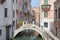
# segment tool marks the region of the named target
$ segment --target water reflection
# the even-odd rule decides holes
[[[41,35],[37,32],[33,30],[25,30],[23,31],[19,33],[18,33],[14,39],[15,40],[42,40],[42,39]]]

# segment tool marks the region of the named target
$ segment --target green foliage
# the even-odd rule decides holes
[[[23,20],[19,20],[21,21],[18,21],[18,25],[21,26],[23,25]]]

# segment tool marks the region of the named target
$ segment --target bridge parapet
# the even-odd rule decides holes
[[[14,37],[20,32],[24,30],[31,29],[31,30],[35,30],[37,32],[44,38],[44,31],[40,29],[40,27],[35,25],[34,22],[34,20],[32,24],[28,24],[27,21],[25,25],[23,21],[23,26],[22,26],[14,31],[14,36],[12,37]]]
[[[44,37],[44,33],[43,30],[39,29],[41,28],[33,24],[24,24],[24,25],[14,31],[14,37],[20,32],[27,29],[31,29],[36,31],[43,37]]]

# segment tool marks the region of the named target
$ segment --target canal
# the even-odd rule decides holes
[[[37,32],[33,30],[26,30],[19,32],[15,37],[13,40],[43,40],[40,34]]]

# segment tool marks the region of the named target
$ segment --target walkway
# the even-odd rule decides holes
[[[45,32],[46,35],[45,36],[47,38],[47,40],[50,39],[50,40],[60,40],[59,38],[56,37],[50,30],[45,30],[44,32]],[[47,35],[47,36],[46,36]]]

